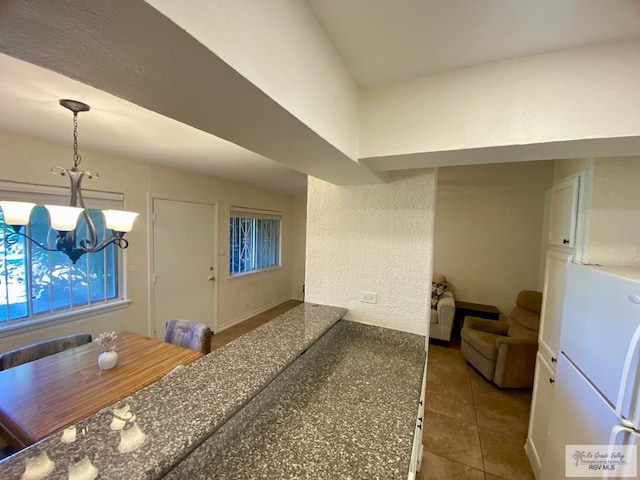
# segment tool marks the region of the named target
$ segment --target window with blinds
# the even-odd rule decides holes
[[[231,209],[230,220],[230,257],[229,272],[230,276],[236,276],[281,266],[281,214],[277,212],[241,209],[236,207]]]

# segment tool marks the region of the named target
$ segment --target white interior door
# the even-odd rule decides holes
[[[173,318],[182,318],[196,321],[207,325],[214,329],[214,268],[216,227],[215,205],[158,199],[153,199],[153,290],[154,294],[153,327],[155,338],[163,339],[166,321]]]

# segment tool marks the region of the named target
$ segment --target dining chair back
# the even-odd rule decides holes
[[[165,342],[193,350],[206,354],[210,353],[211,349],[211,330],[208,326],[194,321],[182,319],[173,319],[166,322],[166,331],[164,339]]]
[[[91,342],[93,337],[88,333],[81,333],[53,339],[29,345],[10,351],[0,354],[0,370],[4,370],[10,368],[42,358],[72,348]]]

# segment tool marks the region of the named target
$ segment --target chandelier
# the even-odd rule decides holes
[[[51,226],[57,233],[55,249],[39,242],[22,231],[22,227],[28,225],[32,209],[37,205],[33,203],[10,201],[0,201],[0,207],[3,211],[5,224],[13,230],[6,235],[5,240],[12,235],[18,235],[24,237],[42,249],[53,252],[58,251],[65,253],[74,265],[80,257],[86,253],[98,252],[112,244],[124,249],[128,247],[128,242],[123,236],[131,230],[138,213],[115,210],[103,210],[106,228],[111,230],[111,235],[99,241],[95,226],[84,203],[82,196],[81,184],[84,177],[91,179],[98,176],[88,171],[78,169],[81,159],[78,150],[77,116],[79,112],[90,111],[89,105],[75,100],[64,99],[59,101],[60,105],[73,112],[73,167],[69,168],[57,167],[51,168],[53,173],[69,177],[71,187],[69,206],[45,205],[49,215]],[[80,215],[84,216],[87,228],[86,238],[79,239],[77,228]]]

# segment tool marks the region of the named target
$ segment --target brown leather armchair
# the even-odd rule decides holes
[[[462,340],[461,349],[463,357],[478,370],[486,378],[502,388],[529,388],[533,386],[542,298],[542,292],[524,290],[518,294],[516,305],[506,321],[495,321],[472,317],[465,317],[461,336]]]

